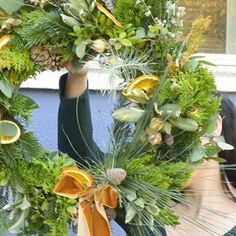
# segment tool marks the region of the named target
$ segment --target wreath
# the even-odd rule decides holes
[[[69,227],[77,225],[79,235],[111,235],[110,221],[117,217],[121,223],[126,224],[131,235],[148,235],[151,231],[156,235],[160,235],[160,227],[178,225],[178,218],[171,206],[174,201],[185,202],[182,192],[194,168],[207,159],[215,159],[218,152],[222,149],[231,149],[221,137],[215,137],[213,133],[220,106],[220,98],[214,95],[216,89],[213,76],[204,65],[204,59],[192,55],[197,49],[201,38],[211,21],[210,17],[196,19],[193,23],[191,32],[185,41],[182,33],[184,8],[177,7],[174,0],[105,0],[101,1],[91,0],[19,0],[0,3],[0,24],[1,28],[0,51],[0,173],[1,198],[0,230],[23,235],[68,235]],[[110,134],[111,145],[103,161],[93,166],[78,168],[74,160],[64,154],[50,153],[42,147],[32,132],[27,131],[27,126],[30,122],[31,112],[38,107],[34,101],[20,93],[19,87],[22,82],[45,70],[58,70],[73,58],[74,66],[82,66],[87,60],[96,59],[102,68],[107,69],[111,83],[119,84],[115,90],[117,105],[112,114],[114,120]],[[200,140],[204,135],[207,139],[206,144],[202,145]]]

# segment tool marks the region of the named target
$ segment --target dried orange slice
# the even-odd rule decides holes
[[[103,13],[114,22],[114,24],[121,28],[124,28],[123,24],[114,17],[107,9],[97,2],[95,2],[96,5],[99,10]]]
[[[19,128],[17,124],[11,121],[7,120],[1,120],[0,123],[0,144],[10,144],[16,142],[19,138],[21,134],[20,128]]]
[[[128,85],[123,94],[127,97],[126,98],[132,102],[137,103],[139,103],[138,100],[131,96],[128,95],[134,94],[132,92],[132,91],[136,91],[136,92],[140,91],[145,93],[145,94],[149,99],[152,97],[154,90],[157,85],[159,81],[159,77],[154,75],[143,75],[135,79]]]
[[[71,198],[77,198],[86,194],[90,192],[94,185],[94,182],[90,174],[87,172],[78,168],[70,167],[63,169],[61,178],[60,179],[57,183],[53,191],[55,194],[66,197]]]
[[[5,35],[1,37],[0,40],[0,49],[6,45],[10,39],[12,37],[9,35]]]

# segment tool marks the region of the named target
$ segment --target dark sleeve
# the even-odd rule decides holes
[[[64,98],[64,91],[66,83],[67,77],[67,73],[60,78],[59,87],[60,102],[58,116],[58,148],[60,152],[68,154],[72,158],[77,161],[80,167],[88,166],[88,164],[93,165],[100,161],[104,155],[93,140],[93,129],[92,125],[90,108],[88,88],[84,93],[84,94],[77,98],[72,98],[70,99]]]

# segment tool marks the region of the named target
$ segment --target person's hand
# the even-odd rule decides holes
[[[64,96],[67,98],[73,98],[81,96],[85,91],[87,87],[87,80],[88,68],[88,64],[85,64],[83,68],[79,68],[78,65],[77,67],[73,60],[71,60],[65,66],[68,71],[68,76],[66,85],[65,90]]]
[[[67,70],[69,75],[71,78],[75,78],[79,79],[80,78],[85,78],[83,77],[87,78],[88,68],[88,63],[86,63],[81,69],[80,65],[77,65],[75,61],[73,59],[71,60],[67,63],[65,67],[66,67]]]

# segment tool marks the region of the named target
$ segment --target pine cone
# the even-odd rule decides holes
[[[108,220],[111,221],[116,219],[117,215],[116,210],[111,208],[106,208],[106,212]]]
[[[54,49],[48,49],[41,47],[36,47],[31,50],[31,57],[36,63],[38,65],[44,69],[48,69],[52,71],[60,70],[63,67],[60,61],[61,58],[52,50]]]

